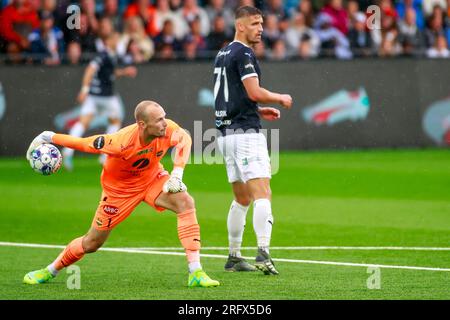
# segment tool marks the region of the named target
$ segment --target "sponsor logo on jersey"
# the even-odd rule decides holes
[[[137,169],[142,169],[149,165],[150,164],[150,160],[146,158],[142,158],[136,161],[132,164],[133,167],[137,167]]]
[[[231,120],[216,120],[215,123],[216,123],[216,127],[220,127],[226,125],[224,126],[231,125],[232,121],[231,123]]]
[[[151,149],[147,149],[139,151],[136,155],[138,156],[141,155],[149,153],[153,151],[153,148],[149,148]]]
[[[227,115],[227,111],[225,110],[217,110],[219,111],[215,111],[215,116],[218,117],[226,117]]]
[[[93,144],[94,148],[98,150],[103,148],[105,144],[105,140],[104,136],[99,136],[99,137],[95,139]]]
[[[110,216],[111,216],[115,215],[119,213],[119,208],[118,208],[114,206],[108,205],[104,205],[103,208],[104,213],[105,213]]]
[[[219,51],[218,55],[217,53],[217,58],[218,58],[222,56],[227,55],[231,53],[231,50],[226,50],[228,51]]]
[[[247,64],[243,67],[246,69],[250,69],[254,70],[254,65],[250,63]]]

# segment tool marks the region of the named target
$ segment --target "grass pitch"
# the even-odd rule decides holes
[[[284,153],[280,155],[280,170],[272,179],[274,225],[271,246],[284,248],[270,251],[274,258],[300,261],[277,261],[280,276],[265,276],[260,273],[227,273],[223,271],[224,257],[202,257],[202,263],[209,276],[222,282],[220,287],[207,289],[187,289],[187,266],[184,256],[102,251],[88,255],[77,264],[81,272],[80,289],[68,289],[71,275],[64,271],[48,285],[28,286],[21,283],[24,273],[45,266],[57,256],[62,249],[0,246],[0,299],[378,299],[450,299],[450,272],[442,271],[380,268],[380,289],[368,289],[371,273],[367,266],[343,265],[338,263],[369,264],[450,269],[450,154],[448,150],[396,150],[391,151],[318,152]],[[70,173],[62,171],[48,178],[32,172],[25,159],[0,159],[0,198],[2,204],[0,230],[0,242],[64,245],[87,231],[100,197],[100,168],[96,158],[75,158],[75,171]],[[206,248],[227,246],[226,216],[232,197],[223,165],[188,165],[184,179],[196,201],[198,219],[201,226],[203,254],[227,255],[227,250]],[[138,247],[180,247],[176,230],[176,219],[173,213],[159,213],[142,203],[130,217],[113,231],[105,246],[109,248]],[[244,246],[256,246],[250,209],[244,239]],[[334,246],[343,247],[377,247],[370,250],[305,248],[295,250],[284,247],[300,247]],[[444,250],[386,250],[378,247],[394,247],[448,248]],[[334,262],[328,265],[308,263],[304,260]],[[255,250],[242,250],[245,256],[255,257]],[[165,159],[165,167],[171,169],[170,159]],[[183,252],[160,248],[164,252]]]

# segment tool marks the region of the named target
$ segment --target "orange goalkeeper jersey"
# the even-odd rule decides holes
[[[130,125],[112,134],[97,135],[85,138],[78,138],[62,134],[55,134],[52,140],[56,144],[75,149],[80,151],[92,153],[104,153],[108,155],[107,159],[103,167],[101,178],[101,182],[105,191],[112,196],[121,197],[125,197],[131,193],[141,192],[148,188],[152,182],[164,169],[160,161],[170,147],[176,147],[175,151],[174,166],[183,168],[188,161],[192,142],[189,135],[173,121],[166,119],[168,125],[165,136],[155,138],[154,140],[147,145],[141,145],[139,137],[139,133],[137,124]]]

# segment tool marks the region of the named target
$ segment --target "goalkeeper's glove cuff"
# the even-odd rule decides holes
[[[174,167],[171,173],[171,177],[174,177],[179,179],[182,180],[183,174],[183,170],[184,172],[183,168],[179,167]]]

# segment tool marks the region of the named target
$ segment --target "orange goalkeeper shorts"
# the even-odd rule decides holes
[[[162,207],[158,207],[155,203],[156,200],[161,193],[164,184],[170,177],[167,171],[161,171],[155,178],[145,191],[138,193],[134,193],[127,196],[126,193],[120,197],[116,197],[109,195],[103,189],[100,201],[93,220],[92,225],[96,230],[111,230],[121,222],[126,219],[141,202],[144,201],[159,212],[166,210]]]

